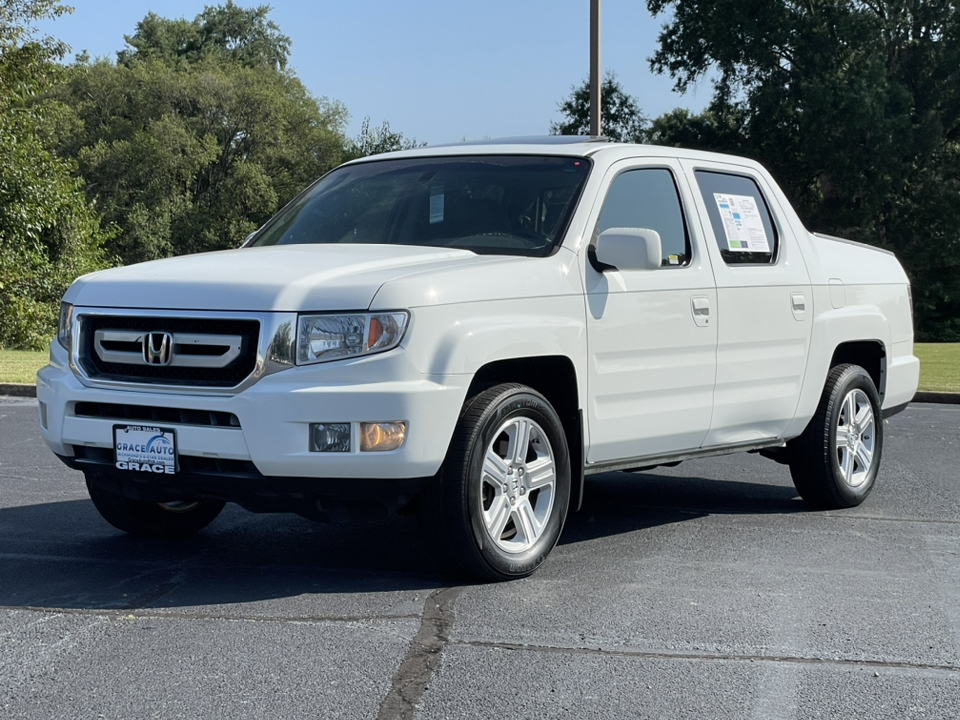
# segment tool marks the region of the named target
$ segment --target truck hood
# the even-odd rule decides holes
[[[410,246],[337,244],[333,245],[293,245],[242,249],[199,254],[154,261],[104,271],[81,277],[71,287],[63,299],[75,305],[93,307],[264,312],[331,311],[367,309],[381,285],[391,280],[413,274],[496,262],[499,258],[477,255],[466,250]]]

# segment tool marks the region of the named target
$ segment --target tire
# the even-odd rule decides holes
[[[129,499],[104,487],[87,476],[87,488],[94,505],[104,519],[119,530],[138,536],[172,538],[193,535],[211,523],[220,514],[226,503],[222,501],[202,500],[191,502],[162,503]]]
[[[441,472],[427,489],[421,503],[421,526],[428,544],[441,552],[453,572],[489,582],[531,575],[555,546],[565,521],[571,489],[569,452],[562,423],[549,402],[540,393],[520,384],[502,384],[479,392],[465,403]]]
[[[861,504],[873,489],[880,465],[883,443],[883,423],[878,392],[869,374],[861,366],[845,364],[833,368],[828,376],[817,411],[802,435],[790,442],[790,471],[797,491],[808,504],[821,509],[849,508]]]

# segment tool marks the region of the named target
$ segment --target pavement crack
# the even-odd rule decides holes
[[[449,634],[453,619],[452,605],[463,589],[463,586],[435,590],[426,599],[420,627],[392,681],[390,690],[381,704],[377,720],[412,720],[422,697],[439,667],[443,650],[449,642]]]
[[[809,665],[831,665],[836,666],[899,669],[928,670],[956,673],[960,672],[960,665],[896,661],[865,660],[842,658],[822,658],[798,656],[750,655],[715,653],[692,653],[661,651],[645,651],[625,649],[525,644],[487,641],[460,641],[455,644],[481,648],[493,648],[510,651],[526,651],[550,653],[583,654],[613,657],[629,657],[645,659],[786,663]]]

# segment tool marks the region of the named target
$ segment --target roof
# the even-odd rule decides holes
[[[615,142],[606,137],[586,136],[533,136],[484,139],[478,141],[433,145],[407,150],[385,153],[358,159],[352,162],[377,160],[464,155],[554,155],[570,157],[602,156],[611,161],[624,158],[640,156],[668,158],[685,158],[697,161],[734,163],[756,167],[760,166],[752,160],[723,154],[673,147]]]
[[[475,141],[466,141],[434,145],[429,147],[448,147],[502,145],[535,145],[539,146],[548,145],[569,145],[591,143],[607,143],[614,142],[609,138],[602,136],[560,135],[550,135],[546,136],[523,136],[499,138],[487,138]]]

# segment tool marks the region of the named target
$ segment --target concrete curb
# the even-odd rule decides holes
[[[960,393],[918,391],[911,402],[933,403],[940,404],[960,404]],[[32,384],[8,383],[0,383],[0,397],[6,396],[36,398],[36,386]]]
[[[4,396],[23,397],[36,397],[36,386],[33,384],[7,383],[0,383],[0,397]]]
[[[943,392],[918,391],[911,402],[949,404],[960,404],[960,393]]]

